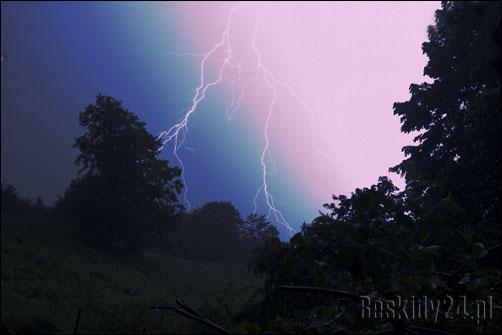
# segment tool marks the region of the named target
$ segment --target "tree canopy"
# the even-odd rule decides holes
[[[273,239],[278,239],[279,232],[264,215],[251,214],[244,220],[238,210],[229,202],[209,202],[185,214],[176,238],[175,252],[180,257],[206,260],[232,262],[246,262],[258,248]]]
[[[443,2],[441,9],[437,11],[435,25],[428,27],[429,40],[421,47],[430,59],[424,71],[433,81],[410,85],[411,98],[407,101],[394,103],[394,113],[401,118],[403,133],[416,132],[415,144],[404,147],[405,159],[390,170],[406,177],[406,189],[400,192],[387,177],[381,177],[376,185],[354,191],[350,196],[338,195],[324,209],[329,210],[307,225],[287,243],[275,240],[260,248],[254,261],[254,270],[266,280],[264,301],[249,312],[249,317],[257,320],[258,326],[283,332],[319,333],[371,333],[382,332],[392,334],[411,333],[500,333],[500,310],[493,309],[493,319],[476,320],[473,304],[465,307],[469,314],[442,315],[437,322],[413,319],[362,319],[359,295],[366,295],[385,301],[399,296],[444,299],[445,294],[457,298],[465,296],[472,300],[493,298],[493,306],[501,305],[501,267],[496,255],[500,254],[501,201],[501,113],[500,2]],[[284,285],[292,285],[307,293],[293,295],[284,292]],[[316,294],[330,291],[329,296]]]
[[[75,163],[80,167],[78,176],[72,182],[65,194],[63,202],[65,208],[79,224],[81,234],[90,240],[105,246],[112,247],[121,246],[133,252],[145,244],[145,236],[155,230],[166,229],[170,218],[182,209],[177,197],[183,186],[179,178],[180,170],[169,165],[168,161],[157,158],[162,145],[160,141],[146,130],[145,123],[139,120],[137,116],[123,108],[121,102],[105,95],[98,95],[95,102],[87,107],[79,116],[80,125],[86,129],[86,133],[76,139],[74,146],[80,151]]]
[[[408,158],[390,170],[406,176],[408,194],[424,210],[448,196],[458,202],[472,219],[493,218],[500,222],[501,218],[500,202],[501,184],[496,182],[501,177],[502,129],[501,97],[500,2],[443,2],[442,7],[436,14],[436,24],[428,28],[429,40],[421,47],[429,59],[423,73],[432,78],[433,83],[412,84],[410,88],[411,98],[407,101],[394,103],[394,113],[401,118],[403,132],[419,131],[415,139],[416,144],[402,148]]]

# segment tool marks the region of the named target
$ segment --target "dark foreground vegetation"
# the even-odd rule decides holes
[[[20,198],[12,187],[2,184],[2,214],[16,215],[2,218],[2,331],[69,331],[79,305],[83,308],[82,331],[96,332],[181,331],[204,332],[383,334],[501,334],[501,190],[502,120],[501,105],[500,2],[444,2],[422,48],[430,59],[424,71],[432,82],[410,85],[411,100],[394,104],[394,113],[401,118],[403,133],[416,132],[415,144],[403,148],[407,158],[390,170],[406,177],[406,190],[398,190],[387,177],[380,177],[375,185],[355,190],[350,196],[335,195],[322,214],[285,243],[264,216],[250,216],[246,219],[228,202],[210,203],[188,213],[177,199],[182,187],[179,170],[157,157],[161,143],[146,131],[144,124],[112,98],[100,95],[80,116],[80,124],[88,131],[74,143],[80,154],[77,160],[80,171],[64,195],[52,208]],[[400,313],[396,305],[393,313],[364,314],[363,299],[386,304],[400,298],[446,301],[433,318]],[[257,292],[253,288],[258,281],[242,269],[245,263],[263,280]],[[447,305],[450,298],[465,305]],[[160,312],[148,309],[162,303]],[[488,311],[480,313],[480,300]]]
[[[3,216],[1,227],[2,239],[1,243],[2,281],[1,291],[2,333],[73,333],[79,307],[82,311],[78,329],[79,333],[180,333],[207,332],[208,328],[174,313],[149,310],[150,306],[173,301],[178,297],[183,297],[186,302],[225,327],[234,327],[236,312],[257,299],[253,295],[260,282],[244,265],[226,262],[216,262],[178,259],[167,255],[149,254],[133,257],[91,247],[75,239],[74,228],[37,219]]]

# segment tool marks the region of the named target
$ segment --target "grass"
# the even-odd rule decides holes
[[[148,306],[160,304],[174,304],[174,298],[181,297],[188,303],[226,327],[233,327],[232,320],[235,314],[254,299],[254,293],[260,282],[243,265],[235,264],[184,260],[166,256],[126,257],[98,250],[77,241],[69,228],[47,222],[13,217],[2,217],[1,230],[1,288],[2,332],[49,332],[72,333],[78,309],[83,308],[78,333],[178,333],[209,332],[210,330],[170,311],[151,311]]]

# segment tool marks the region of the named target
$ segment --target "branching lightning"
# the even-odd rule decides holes
[[[263,127],[263,133],[264,145],[260,153],[259,162],[261,169],[261,184],[258,188],[253,201],[255,213],[258,208],[258,198],[262,192],[268,209],[268,217],[273,216],[276,222],[284,226],[291,235],[294,231],[276,205],[270,189],[269,178],[275,172],[276,166],[275,162],[272,158],[269,128],[278,100],[278,93],[280,89],[286,90],[289,94],[300,102],[303,110],[309,113],[311,130],[313,142],[317,152],[322,155],[331,163],[329,155],[319,147],[319,140],[326,142],[325,137],[315,128],[313,111],[308,108],[306,103],[296,91],[288,84],[281,81],[263,64],[261,52],[256,42],[260,19],[255,24],[252,40],[252,47],[257,59],[255,73],[251,76],[244,70],[239,60],[234,55],[230,35],[234,14],[247,3],[240,3],[233,7],[220,3],[228,12],[226,22],[217,25],[225,28],[219,41],[206,53],[184,52],[168,52],[167,55],[188,56],[200,58],[200,72],[199,83],[191,100],[191,104],[180,121],[159,135],[164,147],[169,143],[173,142],[173,154],[181,167],[182,173],[181,177],[185,186],[183,196],[188,208],[190,208],[190,203],[188,199],[188,189],[185,177],[185,169],[183,161],[179,154],[179,150],[183,145],[187,136],[189,120],[204,100],[208,89],[221,83],[224,79],[224,73],[228,68],[236,74],[230,83],[230,91],[232,99],[226,108],[225,114],[230,128],[233,115],[239,110],[247,89],[252,84],[258,81],[263,83],[272,96],[268,105],[266,117]],[[224,51],[224,59],[219,69],[217,78],[211,81],[206,78],[207,68],[207,62],[219,52]],[[246,81],[239,85],[245,77]]]
[[[181,176],[184,186],[184,199],[189,209],[191,206],[187,196],[188,192],[188,189],[184,174],[185,168],[183,162],[178,153],[180,147],[185,140],[188,129],[188,122],[191,115],[195,112],[201,101],[204,100],[206,92],[209,88],[218,84],[223,80],[223,71],[229,63],[230,58],[232,54],[230,39],[229,39],[232,17],[235,12],[241,5],[239,5],[231,9],[229,13],[225,29],[223,33],[221,41],[216,44],[209,52],[202,54],[187,53],[186,55],[199,56],[203,56],[200,65],[200,81],[192,100],[191,106],[183,118],[180,122],[172,126],[169,130],[161,132],[159,136],[163,141],[163,147],[169,142],[174,141],[173,153],[181,167],[182,172]],[[217,79],[211,82],[207,83],[205,79],[206,64],[211,55],[213,55],[220,47],[226,47],[226,51],[227,55],[222,66],[221,67]]]

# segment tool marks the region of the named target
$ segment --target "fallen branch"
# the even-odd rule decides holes
[[[149,309],[156,310],[172,310],[188,318],[196,321],[206,325],[207,326],[224,334],[230,334],[230,332],[217,324],[215,322],[204,316],[189,306],[181,299],[177,298],[176,301],[179,307],[173,306],[153,306]]]
[[[357,299],[362,297],[357,294],[351,292],[340,290],[324,288],[320,287],[302,286],[279,285],[279,289],[286,291],[301,292],[307,292],[324,293],[337,296],[343,298],[348,298]]]
[[[78,332],[79,323],[81,315],[82,310],[80,307],[78,310],[77,317],[75,323],[74,330],[73,334],[77,334]]]

